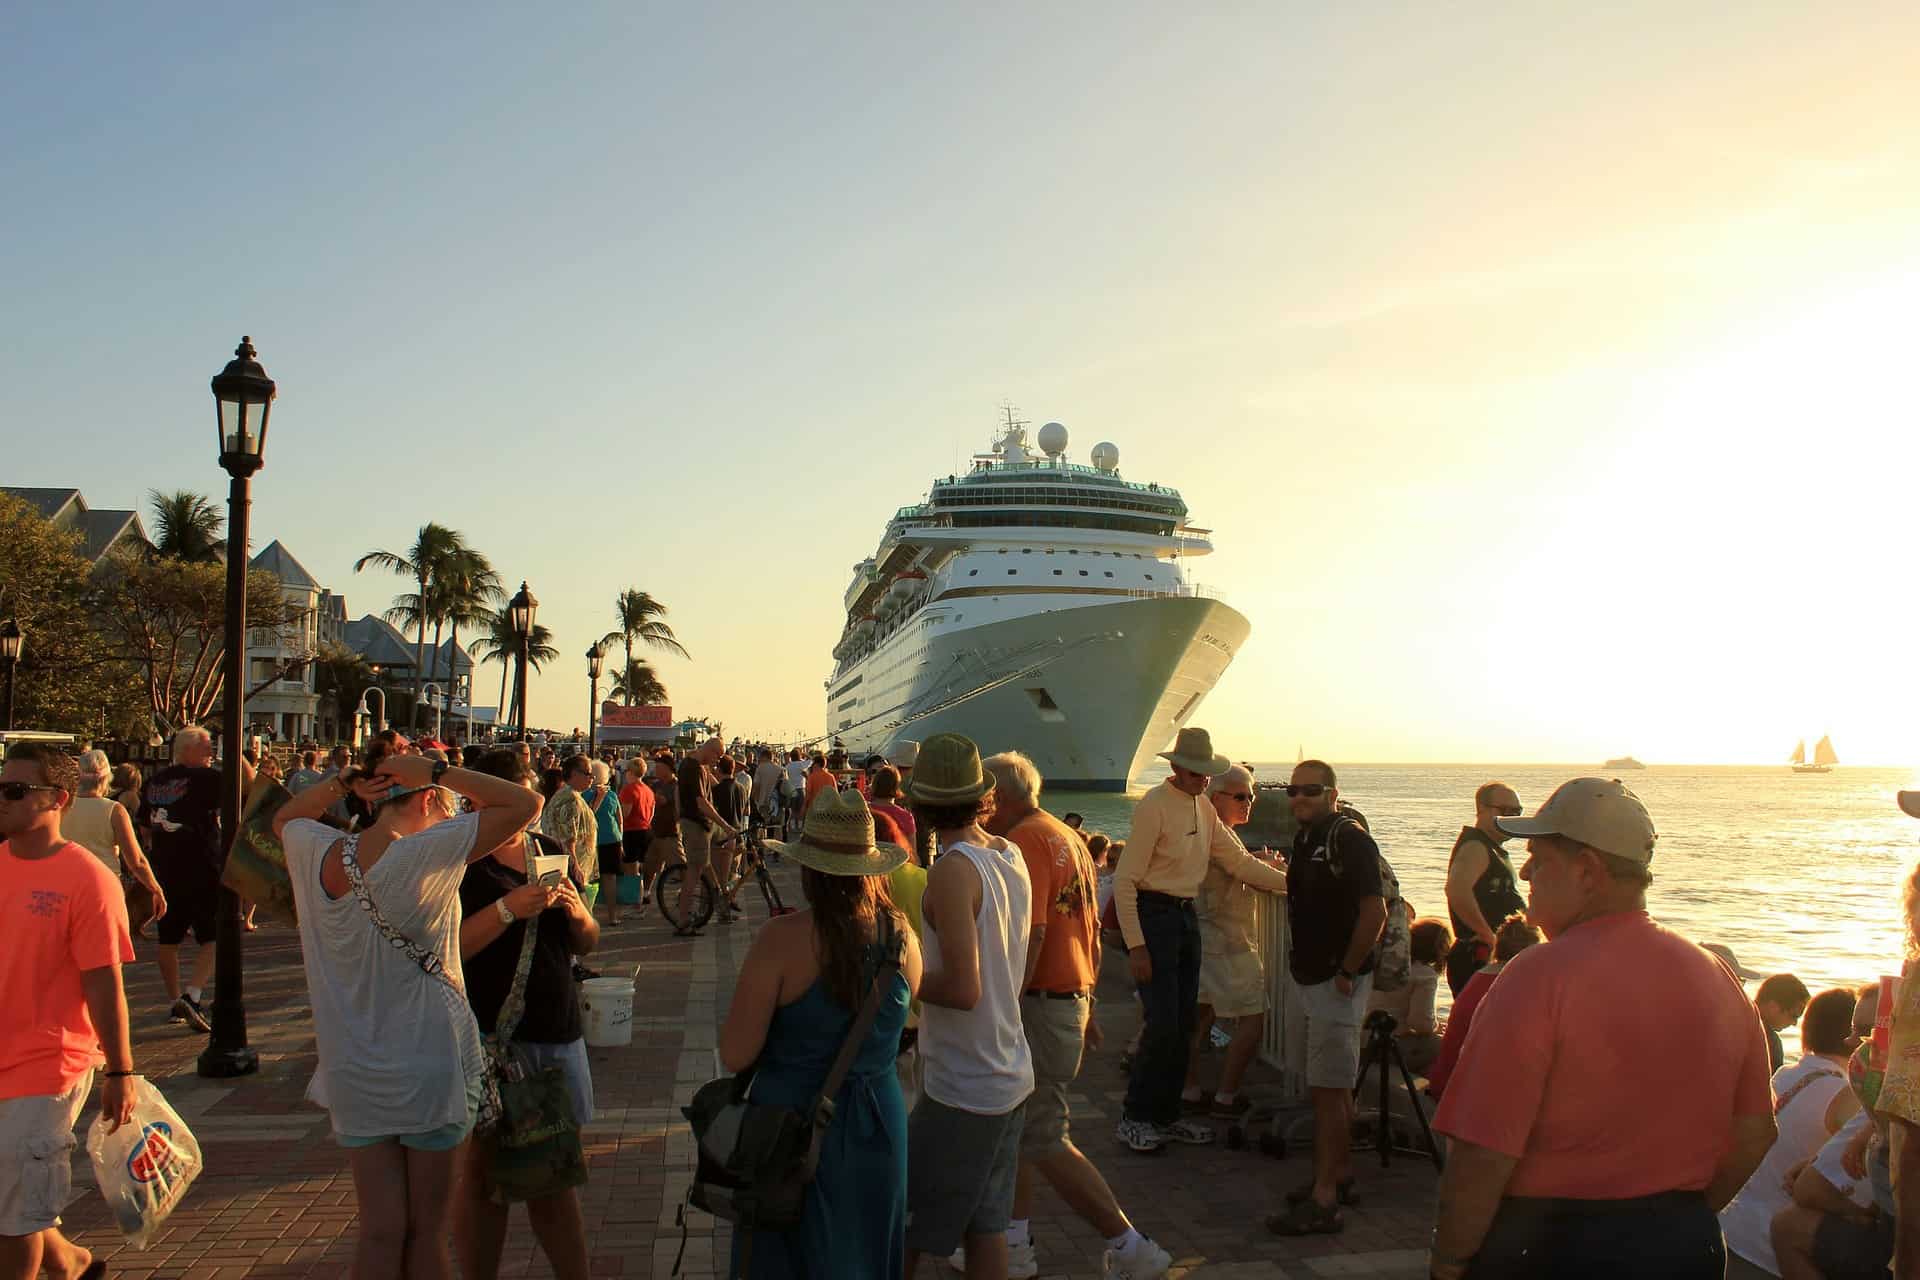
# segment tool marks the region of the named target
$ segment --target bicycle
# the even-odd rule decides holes
[[[787,914],[795,909],[785,905],[778,888],[768,872],[766,858],[768,852],[760,823],[756,822],[746,827],[740,836],[721,841],[720,846],[734,845],[740,849],[738,871],[722,894],[716,894],[714,885],[704,876],[687,892],[686,925],[676,913],[681,897],[679,889],[685,875],[686,863],[679,862],[663,867],[658,874],[653,892],[662,916],[676,928],[700,929],[710,921],[723,897],[731,904],[750,876],[757,883],[767,904],[769,917]]]

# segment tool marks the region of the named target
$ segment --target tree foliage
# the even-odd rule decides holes
[[[23,501],[0,492],[0,617],[14,617],[26,635],[16,673],[16,724],[22,727],[91,736],[103,734],[146,739],[145,704],[136,670],[93,625],[93,565],[82,555],[80,536],[60,530]]]
[[[163,734],[206,720],[220,703],[225,636],[225,564],[127,553],[114,556],[96,575],[97,624],[114,649],[137,668],[144,682],[152,717]],[[272,573],[251,570],[247,575],[246,602],[248,628],[262,644],[282,641],[299,618]]]
[[[218,563],[224,559],[224,515],[210,497],[185,490],[163,493],[156,490],[147,494],[156,532],[152,548],[163,557],[199,563]]]
[[[623,700],[627,706],[651,706],[665,704],[669,699],[668,691],[651,665],[643,661],[633,660],[624,673],[616,674],[608,697]]]
[[[621,643],[624,653],[623,672],[630,672],[635,664],[633,650],[636,643],[686,657],[690,657],[666,621],[667,607],[645,591],[630,588],[622,591],[616,598],[617,629],[607,634],[600,643],[606,646]],[[635,705],[636,697],[629,693],[615,696],[625,696],[627,706]]]

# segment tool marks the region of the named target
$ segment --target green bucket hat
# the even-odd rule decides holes
[[[969,737],[955,733],[940,733],[921,743],[913,772],[903,787],[909,802],[930,805],[966,804],[976,801],[994,789],[994,779],[983,770],[978,747]]]

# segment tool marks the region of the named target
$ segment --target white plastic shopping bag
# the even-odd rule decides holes
[[[98,1116],[89,1130],[86,1147],[97,1184],[122,1233],[137,1248],[145,1248],[153,1234],[175,1208],[202,1169],[202,1153],[193,1135],[157,1089],[142,1076],[133,1078],[135,1102],[132,1120],[110,1134],[105,1114]]]

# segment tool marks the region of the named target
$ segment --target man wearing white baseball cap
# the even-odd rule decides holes
[[[1533,817],[1499,817],[1499,828],[1528,842],[1521,878],[1527,882],[1529,917],[1551,940],[1510,960],[1476,1012],[1473,1031],[1433,1123],[1454,1140],[1441,1188],[1429,1268],[1436,1278],[1656,1276],[1685,1280],[1724,1276],[1726,1255],[1716,1215],[1755,1170],[1775,1138],[1766,1044],[1759,1019],[1736,979],[1710,953],[1652,921],[1645,906],[1657,833],[1644,804],[1619,781],[1580,777],[1559,787]],[[1677,1035],[1687,1044],[1683,1064],[1672,1059]]]

